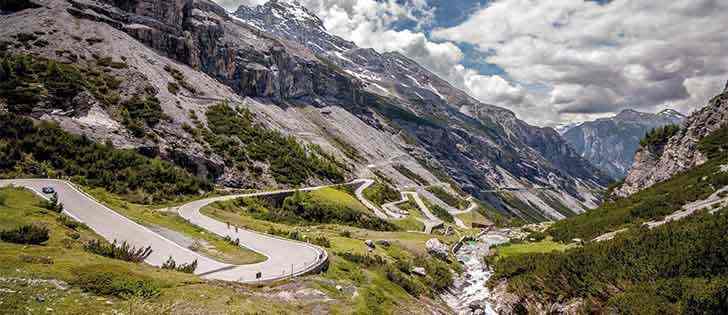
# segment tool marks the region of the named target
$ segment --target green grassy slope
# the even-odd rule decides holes
[[[728,173],[720,171],[720,167],[728,162],[728,156],[724,152],[722,148],[728,140],[725,136],[727,127],[722,129],[700,141],[700,148],[707,156],[711,157],[707,163],[675,176],[669,180],[653,186],[626,198],[608,202],[598,208],[568,219],[557,222],[548,232],[557,240],[568,241],[574,238],[589,240],[604,233],[621,229],[627,227],[635,227],[646,221],[662,217],[678,210],[685,204],[706,198],[717,189],[728,185]]]
[[[664,312],[671,314],[691,312],[700,313],[713,313],[727,308],[728,276],[728,240],[724,230],[728,229],[728,213],[720,212],[714,215],[704,214],[678,221],[650,230],[633,229],[610,241],[589,244],[560,253],[514,255],[497,260],[491,284],[497,283],[499,279],[508,279],[510,290],[523,297],[530,296],[544,302],[553,303],[578,298],[588,301],[586,307],[597,311],[615,310],[619,313],[642,313],[646,314]]]
[[[568,241],[575,237],[587,240],[606,232],[627,228],[613,240],[588,243],[582,247],[574,247],[563,252],[539,253],[516,253],[494,261],[495,273],[489,284],[493,285],[507,278],[509,290],[521,297],[545,303],[561,303],[578,298],[583,300],[581,312],[644,314],[675,314],[684,313],[707,314],[719,313],[728,308],[728,242],[725,231],[728,227],[728,213],[724,209],[712,215],[703,211],[690,217],[649,230],[640,224],[645,221],[660,218],[677,210],[686,203],[704,198],[728,184],[728,173],[721,171],[720,166],[728,163],[726,127],[702,140],[699,147],[711,159],[706,163],[627,198],[610,202],[597,209],[556,223],[546,232],[559,241]]]
[[[391,223],[377,217],[367,208],[351,195],[344,191],[333,188],[325,188],[314,191],[308,192],[297,192],[285,198],[280,205],[263,198],[240,198],[233,201],[221,202],[219,207],[226,209],[237,209],[236,211],[243,212],[257,219],[294,225],[331,224],[338,224],[355,226],[375,230],[392,231],[398,228]]]

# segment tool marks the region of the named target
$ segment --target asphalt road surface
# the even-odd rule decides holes
[[[220,262],[199,254],[181,246],[153,231],[115,212],[65,181],[48,179],[19,179],[17,180],[0,180],[0,187],[11,185],[25,187],[46,198],[51,196],[42,193],[42,187],[53,187],[58,195],[59,202],[63,203],[66,214],[84,223],[108,241],[125,241],[136,247],[151,246],[153,251],[146,261],[149,265],[160,266],[171,256],[177,263],[187,263],[197,260],[198,266],[195,273],[206,278],[251,283],[262,281],[275,280],[304,274],[324,264],[328,258],[326,251],[316,246],[241,229],[235,232],[234,228],[228,229],[226,224],[200,214],[199,209],[216,201],[241,197],[281,193],[269,192],[213,198],[195,201],[180,207],[180,215],[192,223],[218,235],[239,239],[241,245],[265,255],[268,259],[264,262],[247,265],[232,265]],[[314,190],[322,187],[312,187],[304,190]]]

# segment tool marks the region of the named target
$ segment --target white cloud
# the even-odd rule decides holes
[[[528,85],[535,84],[548,87],[547,98],[541,90],[534,92],[526,89],[524,99],[528,101],[511,109],[530,122],[555,123],[607,115],[628,107],[651,111],[673,107],[686,113],[704,104],[707,99],[721,90],[728,75],[728,54],[724,51],[728,44],[728,1],[710,0],[681,0],[663,1],[641,0],[615,0],[606,5],[582,0],[501,0],[481,9],[460,25],[446,29],[436,30],[433,34],[437,39],[471,43],[491,54],[486,60],[503,68],[514,81]],[[502,91],[500,84],[480,83],[491,86],[490,92]],[[550,121],[543,119],[551,112],[561,113]],[[488,95],[478,96],[478,90],[470,87],[476,97],[482,99]]]
[[[426,1],[422,0],[399,1],[391,0],[384,1],[366,0],[304,0],[300,2],[320,17],[329,32],[356,43],[359,47],[373,48],[380,52],[399,52],[419,62],[429,69],[440,74],[447,73],[463,59],[463,53],[457,46],[449,42],[437,43],[429,40],[420,29],[430,24],[434,15],[434,9],[429,7]],[[403,22],[409,22],[417,25],[411,29],[395,30],[394,24]]]

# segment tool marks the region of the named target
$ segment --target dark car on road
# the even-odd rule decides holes
[[[50,187],[43,187],[42,190],[43,193],[46,194],[51,194],[55,193],[55,192],[54,188]]]

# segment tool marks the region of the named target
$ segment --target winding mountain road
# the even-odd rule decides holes
[[[228,237],[239,242],[244,247],[268,257],[264,262],[246,265],[235,265],[223,263],[190,250],[118,213],[97,201],[92,197],[67,181],[51,179],[13,179],[0,181],[0,187],[11,186],[25,187],[47,200],[49,195],[42,193],[43,187],[53,187],[57,194],[59,202],[64,204],[64,213],[88,226],[98,234],[110,242],[117,241],[125,241],[136,247],[144,247],[151,246],[152,252],[145,262],[154,266],[161,266],[170,256],[178,263],[187,263],[197,260],[198,266],[194,273],[204,278],[249,283],[282,279],[305,274],[318,270],[328,262],[328,254],[324,249],[310,244],[277,237],[240,228],[236,230],[224,223],[204,215],[199,210],[215,202],[240,198],[282,194],[297,191],[311,191],[339,185],[329,185],[304,188],[222,196],[194,201],[178,207],[178,214],[189,222],[221,237]],[[402,219],[402,215],[387,209],[382,211],[363,196],[363,191],[375,182],[369,179],[358,179],[346,184],[361,184],[355,191],[356,197],[376,215],[383,219]],[[416,192],[402,192],[403,200],[410,194],[427,219],[422,221],[425,225],[425,232],[429,234],[434,228],[443,224],[441,220],[431,213]]]
[[[427,218],[428,219],[422,221],[425,225],[425,233],[430,234],[433,229],[444,224],[444,222],[432,213],[422,200],[419,195],[415,192],[402,192],[406,195],[412,196],[416,203],[418,207]]]
[[[45,198],[50,197],[42,193],[42,187],[53,187],[58,195],[58,201],[64,204],[64,213],[85,224],[108,241],[126,241],[136,247],[151,246],[153,251],[146,261],[149,265],[160,266],[171,256],[177,263],[186,263],[198,260],[198,266],[195,273],[205,278],[250,283],[281,279],[308,273],[324,265],[328,259],[326,251],[316,246],[241,229],[236,232],[232,229],[228,229],[226,224],[203,215],[199,212],[201,208],[217,201],[228,200],[235,198],[275,194],[294,191],[287,190],[218,197],[195,201],[179,207],[180,215],[192,223],[220,236],[229,236],[233,239],[239,239],[241,244],[268,257],[264,262],[247,265],[232,265],[219,262],[181,246],[153,231],[121,215],[100,203],[87,194],[65,181],[49,179],[18,179],[16,180],[0,180],[0,187],[13,185],[25,187]],[[319,189],[327,186],[301,189],[307,191]],[[260,277],[255,277],[260,271]]]
[[[359,179],[352,182],[353,183],[362,183],[355,191],[355,195],[359,201],[372,211],[378,217],[382,219],[386,219],[388,218],[387,214],[386,214],[367,199],[365,197],[363,193],[367,188],[374,184],[374,181],[370,179]]]

